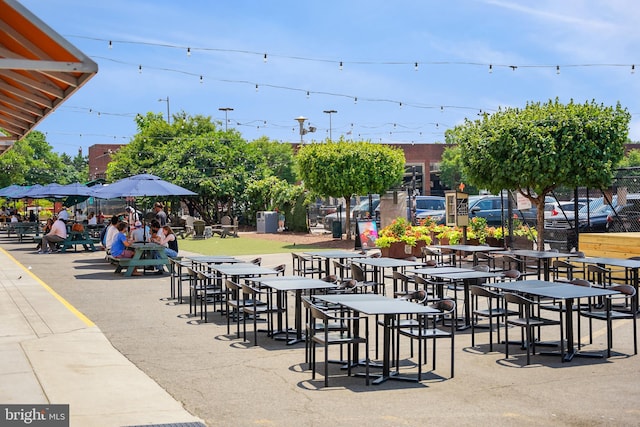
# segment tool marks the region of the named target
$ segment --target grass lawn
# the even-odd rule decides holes
[[[300,244],[284,241],[262,239],[253,237],[250,235],[243,235],[239,238],[227,238],[223,239],[215,237],[201,240],[185,239],[178,239],[179,249],[206,255],[254,255],[274,253],[288,253],[300,251],[324,249],[316,244]]]

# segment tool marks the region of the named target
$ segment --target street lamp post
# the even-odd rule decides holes
[[[303,116],[300,116],[294,119],[299,122],[300,142],[302,145],[303,143],[303,135],[306,133],[304,127],[304,123],[307,119],[307,118]]]
[[[168,96],[165,98],[161,98],[157,100],[160,102],[166,102],[167,106],[167,123],[170,124],[170,107],[169,98]]]
[[[323,112],[329,115],[330,126],[329,127],[329,140],[332,141],[332,114],[338,112],[335,110],[324,110]]]
[[[228,129],[228,112],[230,111],[234,111],[234,109],[230,107],[223,107],[219,108],[220,111],[224,111],[225,113],[225,133]]]

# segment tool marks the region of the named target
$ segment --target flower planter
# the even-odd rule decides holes
[[[386,248],[381,248],[381,253],[383,257],[395,258],[399,259],[403,259],[413,255],[413,250],[415,247],[408,245],[403,242],[393,242],[390,247]]]
[[[496,247],[504,247],[504,239],[500,239],[493,237],[487,237],[487,243],[489,246]]]
[[[533,244],[534,242],[525,237],[517,236],[515,236],[512,241],[512,249],[527,249],[532,250],[534,245]]]

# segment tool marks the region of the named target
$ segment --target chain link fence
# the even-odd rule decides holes
[[[557,188],[552,195],[555,201],[547,204],[545,211],[544,234],[546,246],[563,251],[578,250],[579,233],[618,232],[640,232],[640,168],[630,168],[618,169],[611,187],[605,190],[584,188],[571,189],[567,188]]]

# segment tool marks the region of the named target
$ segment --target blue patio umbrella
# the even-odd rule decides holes
[[[43,186],[39,184],[34,184],[36,185],[28,186],[23,186],[22,188],[18,189],[6,197],[14,199],[19,199],[27,197],[30,192],[34,192],[37,190],[41,189]]]
[[[168,196],[195,196],[198,194],[189,190],[161,179],[160,177],[149,174],[141,174],[125,178],[96,190],[95,197],[106,199],[128,197]]]
[[[34,199],[47,198],[54,197],[53,193],[63,185],[55,183],[51,183],[44,186],[40,186],[36,185],[32,186],[29,190],[23,193],[22,197],[25,197]]]
[[[3,197],[10,198],[13,193],[25,191],[30,187],[26,186],[22,186],[15,184],[13,184],[8,186],[1,189],[0,190],[0,197]]]

